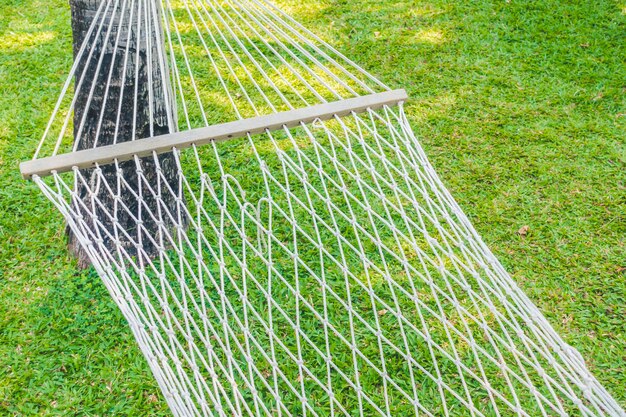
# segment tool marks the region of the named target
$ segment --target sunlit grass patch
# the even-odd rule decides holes
[[[56,34],[48,31],[47,31],[33,33],[25,32],[10,32],[0,37],[0,52],[6,53],[15,52],[21,52],[29,48],[37,47],[51,41],[55,38]]]
[[[438,45],[445,42],[445,36],[443,32],[439,30],[433,29],[424,29],[418,30],[415,35],[415,39],[420,42],[424,42],[432,44]]]

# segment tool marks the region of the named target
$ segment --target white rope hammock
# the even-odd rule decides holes
[[[406,119],[401,97],[273,5],[260,0],[101,0],[34,159],[23,165],[24,174],[31,177],[62,214],[124,315],[174,416],[218,415],[339,416],[626,416],[624,412],[587,369],[579,353],[563,341],[532,302],[521,291],[483,242],[435,173]],[[250,124],[268,115],[309,113],[319,108],[330,109],[330,116],[246,131],[218,143],[214,127],[235,120]],[[382,95],[396,100],[335,114],[337,107]],[[144,146],[157,138],[129,146],[127,140],[161,135],[167,147],[134,153],[131,146]],[[104,131],[113,136],[110,155],[100,148]],[[144,112],[154,121],[142,135],[138,121]],[[167,141],[182,135],[188,140],[179,146]],[[128,96],[135,104],[130,113],[122,103]],[[140,97],[142,82],[148,84],[147,97]],[[87,77],[87,67],[103,76]],[[97,52],[89,45],[106,45]],[[122,145],[131,150],[122,158]]]

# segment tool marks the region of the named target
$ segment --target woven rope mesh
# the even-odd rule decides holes
[[[578,352],[563,341],[490,252],[432,169],[399,104],[286,129],[107,165],[34,180],[63,215],[126,319],[175,416],[217,415],[348,416],[624,416],[624,412],[586,368]],[[115,143],[384,91],[388,88],[270,4],[254,1],[203,1],[108,0],[99,5],[81,51],[59,101],[36,157],[99,146],[101,132],[113,130]],[[143,134],[134,125],[121,128],[124,96],[145,104],[153,122]],[[147,82],[164,96],[165,108],[151,97],[138,98],[138,82]],[[95,128],[71,116],[79,111],[99,118]],[[89,80],[80,70],[91,67],[100,75]],[[98,42],[105,46],[99,54],[88,46]],[[147,109],[136,108],[134,118]]]

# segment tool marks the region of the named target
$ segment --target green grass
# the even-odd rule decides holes
[[[393,87],[406,87],[412,99],[406,109],[415,130],[443,180],[493,251],[569,344],[579,349],[593,372],[622,405],[626,405],[626,69],[626,3],[614,2],[459,2],[453,5],[443,1],[398,2],[362,1],[287,2],[289,13]],[[20,178],[16,163],[31,156],[71,63],[71,39],[68,2],[4,0],[0,6],[0,394],[0,415],[167,415],[163,401],[124,322],[95,273],[79,273],[66,252],[62,218],[34,186]],[[523,237],[515,233],[526,224],[530,231]]]

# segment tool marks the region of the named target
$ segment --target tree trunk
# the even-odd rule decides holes
[[[162,80],[169,80],[163,49],[163,34],[159,19],[150,19],[151,28],[147,32],[144,18],[146,11],[144,7],[140,32],[137,28],[137,1],[127,1],[125,10],[121,10],[124,1],[119,1],[117,10],[112,7],[105,15],[102,31],[90,35],[85,53],[79,57],[78,53],[102,0],[70,0],[72,19],[74,60],[79,59],[75,85],[76,103],[74,109],[74,138],[78,150],[100,146],[169,133],[177,129],[170,85]],[[141,175],[146,178],[145,182],[155,187],[158,182],[156,164],[153,157],[143,157],[139,164],[143,173],[138,173],[136,161],[118,163],[127,184],[118,189],[117,184],[118,167],[114,164],[102,166],[102,176],[114,192],[99,184],[95,169],[80,170],[86,181],[76,183],[77,198],[84,202],[87,209],[74,201],[73,205],[99,233],[107,250],[113,255],[117,247],[106,231],[115,236],[113,218],[119,222],[119,229],[125,230],[131,238],[118,234],[122,246],[131,257],[141,256],[143,251],[149,257],[153,257],[159,249],[147,238],[158,236],[159,225],[146,213],[150,209],[156,216],[158,201],[140,180]],[[176,195],[179,190],[178,172],[173,153],[159,155],[159,164],[164,176],[174,193],[166,192],[159,198],[161,205],[176,214]],[[77,257],[79,265],[84,268],[90,265],[89,258],[72,231],[68,229],[70,251]],[[92,206],[91,190],[104,207]],[[164,217],[165,227],[169,228],[173,225]],[[130,23],[131,8],[135,9]],[[79,82],[84,69],[83,83]],[[141,218],[142,222],[138,222],[132,217]],[[89,60],[89,50],[94,50]],[[133,193],[143,195],[139,199]],[[89,220],[93,214],[97,220]]]

